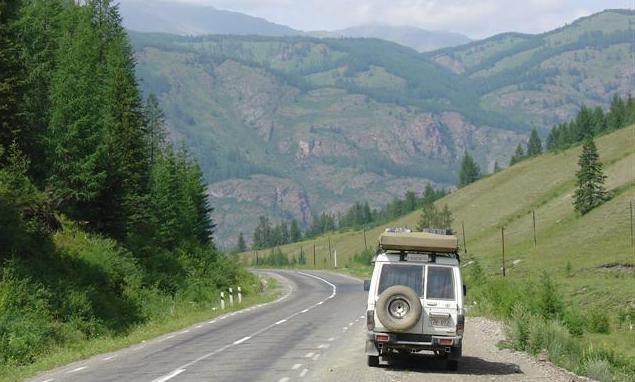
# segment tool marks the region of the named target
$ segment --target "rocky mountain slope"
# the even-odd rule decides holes
[[[553,123],[570,118],[581,105],[607,105],[611,93],[625,94],[633,88],[631,41],[632,14],[625,11],[606,11],[547,34],[536,36],[507,34],[460,47],[423,54],[387,41],[368,39],[319,39],[307,37],[247,37],[229,36],[181,37],[159,34],[133,34],[139,74],[146,91],[158,94],[174,137],[185,141],[202,163],[219,227],[217,235],[220,246],[230,246],[241,230],[249,237],[260,213],[277,219],[293,217],[308,225],[313,214],[326,210],[337,213],[357,200],[369,200],[375,207],[408,190],[419,191],[428,183],[447,186],[455,183],[458,163],[465,150],[472,152],[486,172],[492,169],[495,161],[505,165],[518,142],[525,140],[530,127],[536,126],[544,133]]]

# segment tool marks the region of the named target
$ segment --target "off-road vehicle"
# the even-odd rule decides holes
[[[464,325],[463,297],[466,291],[462,281],[460,270],[460,258],[458,254],[458,241],[455,235],[440,234],[437,229],[434,233],[392,229],[380,234],[377,254],[374,258],[374,268],[371,280],[365,280],[364,287],[368,292],[367,319],[368,335],[366,345],[369,366],[374,367],[379,366],[380,358],[389,361],[391,357],[425,351],[434,352],[438,357],[447,359],[447,369],[456,370],[461,356]]]

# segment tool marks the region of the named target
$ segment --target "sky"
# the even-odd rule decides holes
[[[554,29],[581,17],[609,8],[635,8],[635,0],[170,0],[168,1],[209,5],[221,9],[232,10],[264,18],[270,21],[306,31],[313,30],[331,30],[371,23],[379,24],[416,26],[424,29],[450,31],[462,33],[474,39],[487,37],[502,32],[511,32],[538,33]]]

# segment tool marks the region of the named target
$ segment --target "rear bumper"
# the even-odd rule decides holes
[[[393,333],[381,333],[372,331],[368,331],[366,345],[365,347],[367,355],[379,355],[383,352],[389,349],[401,349],[415,351],[441,351],[448,352],[448,350],[462,347],[462,336],[439,336]],[[378,334],[381,338],[376,337]]]

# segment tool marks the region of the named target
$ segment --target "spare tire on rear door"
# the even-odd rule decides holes
[[[405,331],[413,327],[419,320],[422,313],[422,306],[418,295],[414,290],[406,286],[396,285],[385,290],[379,297],[376,304],[376,313],[379,320],[386,329],[393,331]]]

